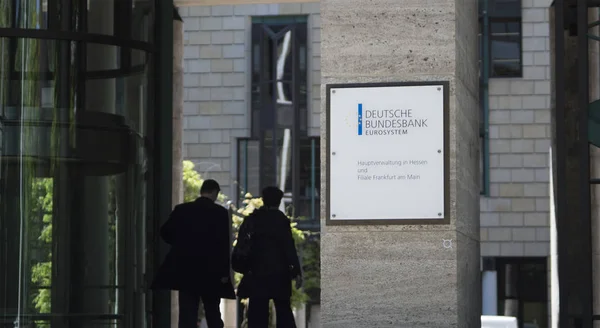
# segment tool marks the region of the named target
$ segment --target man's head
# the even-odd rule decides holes
[[[271,186],[272,187],[267,187],[262,190],[262,194],[263,204],[268,207],[279,207],[284,194],[279,188]]]
[[[216,201],[220,191],[220,187],[218,183],[214,180],[210,179],[204,181],[201,187],[200,192],[201,197],[205,197],[211,199],[211,200]]]

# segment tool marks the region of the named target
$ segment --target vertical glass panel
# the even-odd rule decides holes
[[[287,209],[292,205],[292,167],[291,163],[292,155],[292,133],[291,129],[278,129],[274,139],[272,133],[266,136],[261,155],[265,161],[271,161],[263,167],[263,174],[266,178],[264,182],[263,186],[271,185],[275,185],[284,191],[283,207]]]
[[[292,30],[288,28],[285,32],[281,32],[277,39],[272,40],[274,49],[272,47],[273,55],[273,59],[275,78],[276,81],[291,81],[293,77],[293,54],[292,49],[293,47]]]
[[[136,72],[120,71],[116,58],[120,48],[98,44],[88,48],[86,60],[82,62],[81,51],[76,42],[27,39],[0,39],[0,64],[10,69],[0,70],[0,103],[4,114],[0,119],[2,146],[0,156],[0,269],[0,326],[35,327],[140,327],[144,325],[143,285],[145,265],[145,155],[143,137],[145,130],[147,76],[144,60],[139,61],[140,67]],[[44,45],[59,52],[56,56],[49,57]],[[98,52],[89,54],[91,47]],[[2,48],[7,44],[16,46]]]
[[[276,109],[277,127],[282,128],[287,128],[291,129],[294,124],[294,112],[297,106],[292,102],[294,101],[293,96],[292,83],[277,82]]]
[[[318,137],[314,138],[302,138],[300,144],[300,172],[299,177],[300,189],[300,194],[298,195],[300,208],[296,214],[304,220],[311,221],[319,221],[320,179],[320,141]]]
[[[307,95],[307,27],[305,22],[296,22],[293,18],[267,19],[268,23],[253,23],[252,34],[252,84],[251,89],[253,118],[252,125],[253,135],[258,138],[258,131],[270,127],[270,123],[276,118],[265,115],[277,115],[277,125],[282,128],[291,128],[295,123],[300,127],[299,131],[304,134],[307,129],[308,102]],[[300,122],[294,122],[294,113],[297,109],[300,114]],[[276,112],[256,114],[256,110],[262,112],[275,108]],[[293,99],[297,94],[300,99]]]
[[[547,307],[548,303],[547,267],[545,258],[498,258],[496,265],[498,269],[498,300],[499,314],[504,315],[517,317],[520,327],[546,327],[548,323],[548,311]]]
[[[237,179],[238,187],[238,202],[244,199],[245,194],[249,193],[255,196],[260,196],[259,159],[259,144],[258,140],[244,139],[238,139],[238,166],[237,164],[238,171]],[[238,203],[239,206],[242,203]]]
[[[43,29],[47,28],[43,13],[42,9],[46,9],[42,2],[37,0],[21,0],[17,1],[11,0],[4,0],[4,2],[12,2],[16,13],[15,17],[16,19],[15,23],[16,27],[22,28],[35,29]]]
[[[12,1],[0,1],[0,27],[5,28],[7,28],[12,27],[13,21],[13,5],[14,5]]]
[[[523,302],[523,327],[525,328],[534,327],[532,328],[544,327],[548,327],[548,315],[547,310],[548,306],[547,302]]]
[[[298,99],[294,99],[296,100],[299,112],[300,122],[297,123],[299,127],[299,131],[303,136],[307,134],[308,128],[309,106],[308,87],[308,77],[310,73],[307,68],[309,67],[308,62],[310,57],[307,51],[308,46],[307,35],[307,24],[303,23],[297,25],[294,31],[294,34],[297,39],[297,48],[299,60],[299,70],[295,73],[298,74],[296,81],[298,92]],[[313,113],[320,112],[320,108],[312,108]],[[320,96],[318,95],[313,95],[313,98]]]
[[[480,173],[479,178],[480,193],[484,193],[485,191],[485,185],[486,173],[485,175],[484,157],[486,153],[485,150],[485,141],[484,137],[480,135],[479,142],[479,171]]]
[[[277,129],[277,133],[273,133],[274,129],[265,131],[263,144],[260,150],[261,162],[261,178],[262,180],[261,187],[270,186],[276,186],[284,191],[284,204],[287,209],[292,203],[292,173],[291,169],[292,147],[292,133],[291,129]]]

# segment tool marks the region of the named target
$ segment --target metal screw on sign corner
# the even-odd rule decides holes
[[[443,247],[447,249],[452,248],[452,239],[448,240],[443,239],[442,242],[443,240]]]
[[[332,155],[336,155],[336,152],[332,152]]]
[[[442,216],[442,213],[438,213],[438,216]]]
[[[438,87],[437,90],[440,91],[441,91],[441,87]]]
[[[332,218],[335,218],[337,216],[334,214],[332,214]]]
[[[438,150],[438,153],[442,153],[442,151],[440,150]]]
[[[332,90],[332,93],[336,93],[336,90]]]

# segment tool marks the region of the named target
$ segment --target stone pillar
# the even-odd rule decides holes
[[[478,78],[478,49],[477,42],[478,20],[477,1],[455,0],[370,0],[321,0],[322,32],[322,113],[322,194],[327,195],[327,116],[325,112],[326,85],[334,83],[444,81],[450,82],[449,105],[449,161],[450,183],[449,208],[450,223],[445,225],[327,226],[325,220],[327,213],[326,199],[322,199],[322,304],[322,324],[323,328],[394,327],[449,327],[480,328],[481,302],[479,233]],[[372,192],[376,193],[393,192],[389,190],[356,190],[357,193]]]
[[[497,271],[485,270],[482,274],[482,315],[497,315],[497,305],[498,301],[497,296]]]
[[[182,151],[183,117],[184,94],[183,81],[184,71],[183,64],[184,42],[184,29],[182,20],[174,19],[173,24],[173,159],[172,182],[173,186],[172,191],[172,202],[174,206],[183,202],[183,155]],[[171,327],[176,328],[178,325],[178,314],[179,310],[178,303],[178,293],[173,290],[171,298]]]

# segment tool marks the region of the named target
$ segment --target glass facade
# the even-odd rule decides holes
[[[155,225],[147,203],[147,186],[155,176],[148,169],[153,158],[150,151],[154,138],[152,99],[153,64],[155,0],[2,0],[0,6],[0,327],[145,327],[150,305],[145,289],[148,263],[153,263],[150,237]]]
[[[290,187],[283,200],[285,208],[293,211],[292,215],[299,220],[298,224],[299,228],[318,231],[320,224],[320,187],[321,179],[320,152],[320,137],[302,137],[299,143],[300,153],[298,160],[297,167],[299,171],[297,183],[300,187],[298,192],[294,198]],[[239,138],[237,146],[238,152],[237,156],[238,160],[237,177],[238,190],[240,194],[249,193],[253,195],[260,195],[260,173],[259,167],[260,141],[255,138]],[[291,185],[296,181],[292,181],[292,176],[286,175],[286,185]]]
[[[308,137],[308,57],[307,16],[260,16],[252,18],[251,112],[252,122],[252,138],[238,140],[238,185],[240,193],[258,195],[264,186],[275,185],[285,192],[283,208],[288,214],[300,219],[299,225],[303,228],[317,230],[319,226],[320,148],[319,137]]]

